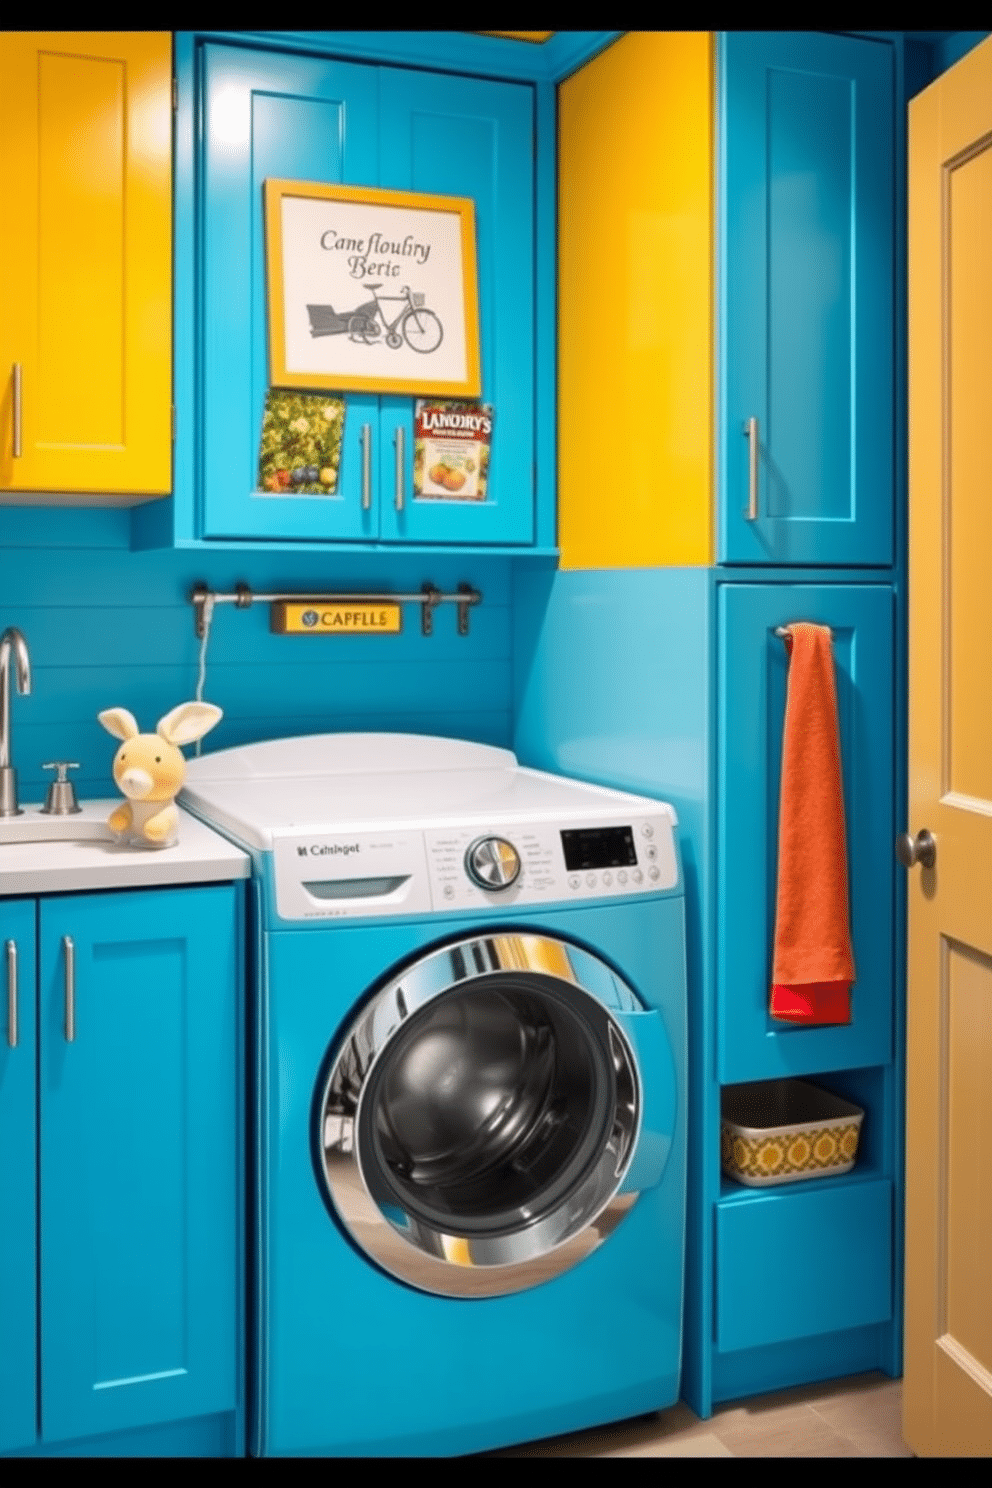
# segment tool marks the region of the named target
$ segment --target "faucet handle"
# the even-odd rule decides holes
[[[45,804],[41,809],[44,814],[64,815],[78,813],[82,809],[77,802],[73,784],[68,778],[68,770],[80,768],[78,762],[55,761],[43,764],[42,768],[55,770],[58,774],[49,787]]]

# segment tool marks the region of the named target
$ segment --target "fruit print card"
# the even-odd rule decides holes
[[[416,401],[413,488],[415,498],[430,500],[485,500],[494,415],[493,405],[458,401],[430,401],[421,399]]]
[[[259,490],[274,495],[335,495],[337,487],[345,413],[345,399],[326,394],[314,394],[270,389],[267,394],[261,434],[259,462]]]

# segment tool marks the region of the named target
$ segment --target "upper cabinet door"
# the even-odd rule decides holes
[[[310,57],[207,44],[202,51],[202,146],[200,262],[202,294],[196,313],[202,336],[202,399],[198,419],[203,536],[228,537],[367,540],[378,536],[370,494],[363,500],[362,428],[379,417],[376,398],[349,395],[337,491],[330,497],[274,495],[258,488],[259,447],[269,371],[263,185],[266,178],[360,185],[378,180],[378,69]]]
[[[894,137],[892,48],[882,43],[818,33],[730,33],[721,36],[720,71],[721,214],[719,248],[723,338],[720,398],[720,562],[753,564],[888,565],[893,561],[893,305]]]
[[[0,187],[5,205],[0,224],[0,388],[0,490],[165,494],[171,489],[172,318],[171,265],[172,70],[170,33],[7,32],[0,35]]]
[[[407,433],[405,496],[395,495],[393,430],[399,420],[412,431],[412,399],[383,399],[381,536],[384,540],[438,543],[528,544],[534,542],[534,487],[535,305],[534,282],[534,140],[533,93],[529,86],[404,71],[384,72],[381,93],[382,126],[380,137],[381,185],[385,188],[474,199],[476,222],[483,402],[493,404],[495,417],[489,479],[485,501],[411,500],[412,440]]]

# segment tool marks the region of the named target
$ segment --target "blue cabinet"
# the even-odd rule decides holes
[[[893,1197],[891,1180],[876,1178],[861,1182],[818,1181],[787,1188],[732,1196],[716,1206],[717,1289],[715,1315],[716,1346],[725,1355],[886,1323],[892,1316]]]
[[[721,193],[719,240],[721,327],[719,562],[728,564],[885,566],[893,563],[895,294],[894,55],[888,43],[821,33],[721,33],[719,56]]]
[[[35,906],[33,900],[0,900],[0,982],[2,989],[0,1008],[0,1259],[0,1452],[13,1450],[34,1440],[36,1425],[35,1381],[36,1377],[36,1035]]]
[[[198,48],[198,105],[204,125],[197,149],[200,376],[196,414],[198,508],[201,537],[217,539],[260,538],[396,544],[530,545],[535,541],[535,427],[534,93],[532,86],[207,42]],[[476,211],[483,400],[496,406],[490,483],[485,502],[413,500],[413,398],[349,393],[337,495],[332,497],[275,495],[258,489],[258,449],[268,378],[263,182],[270,177],[473,197]],[[363,439],[370,448],[371,481],[363,480]]]
[[[0,1311],[0,1368],[13,1374],[16,1415],[0,1411],[4,1449],[57,1449],[61,1444],[237,1410],[239,1401],[237,1028],[238,905],[234,885],[61,896],[0,905],[0,934],[18,944],[19,1046],[4,1049],[0,1100],[17,1099],[11,1131],[4,1120],[0,1163],[14,1184],[1,1190],[5,1260],[10,1254],[14,1306]],[[31,1075],[19,1073],[20,1090],[8,1078],[20,1052],[30,1059]],[[37,1027],[37,1091],[32,1056]]]

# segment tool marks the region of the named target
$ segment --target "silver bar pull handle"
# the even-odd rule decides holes
[[[19,362],[13,363],[12,390],[13,440],[13,458],[20,458],[22,454],[22,368]]]
[[[757,417],[751,417],[745,421],[743,431],[749,442],[749,499],[746,517],[747,521],[756,521],[758,516],[758,460],[759,454],[758,421]]]
[[[16,942],[9,938],[6,943],[7,985],[7,1041],[10,1048],[17,1048],[18,1040],[17,958]]]
[[[62,936],[65,965],[65,1042],[75,1042],[75,949],[73,939],[68,936]]]
[[[371,424],[364,424],[361,431],[362,453],[362,510],[369,510],[371,506]]]
[[[404,507],[405,450],[405,431],[403,427],[398,426],[395,433],[396,462],[395,475],[395,507],[397,511],[402,511]]]

